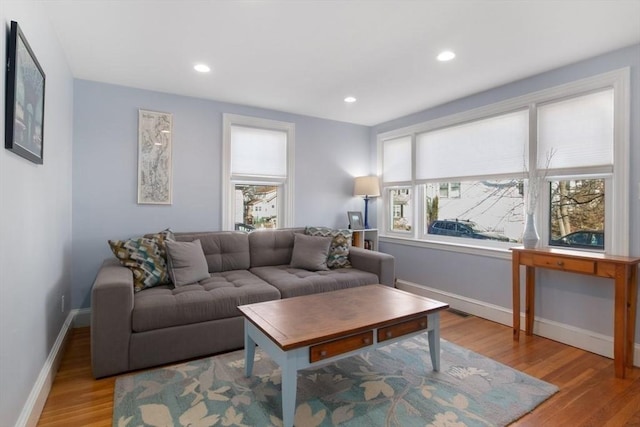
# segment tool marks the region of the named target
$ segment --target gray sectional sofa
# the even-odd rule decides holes
[[[250,232],[208,232],[175,234],[175,240],[182,242],[200,241],[208,269],[208,277],[195,283],[182,286],[162,285],[134,292],[132,272],[115,258],[105,260],[98,273],[92,289],[91,336],[91,353],[93,374],[96,378],[241,348],[243,344],[243,319],[236,306],[377,283],[394,286],[395,274],[393,257],[387,254],[351,247],[348,256],[351,267],[317,271],[311,271],[290,266],[296,233],[304,234],[304,228]]]

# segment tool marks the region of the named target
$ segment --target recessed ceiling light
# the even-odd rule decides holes
[[[210,67],[204,64],[196,64],[194,67],[195,70],[202,73],[205,73],[210,71]]]
[[[348,103],[352,103],[356,102],[357,99],[355,97],[351,96],[346,96],[348,97],[344,98],[344,102]]]
[[[455,53],[451,51],[442,51],[437,57],[438,60],[441,61],[449,61],[455,58]]]

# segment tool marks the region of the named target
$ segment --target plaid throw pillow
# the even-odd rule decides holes
[[[352,232],[348,229],[334,229],[327,227],[305,227],[305,234],[312,236],[332,237],[332,241],[329,250],[327,261],[327,265],[329,269],[346,268],[352,267],[348,258],[349,252],[349,248],[352,243]]]
[[[140,237],[124,240],[109,240],[108,243],[113,253],[123,266],[127,267],[132,271],[134,278],[134,291],[138,292],[144,289],[160,285],[169,283],[169,277],[167,269],[165,241],[175,241],[172,230],[168,229],[161,232]]]

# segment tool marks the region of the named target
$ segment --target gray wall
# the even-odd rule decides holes
[[[11,426],[15,424],[69,312],[71,256],[71,186],[73,87],[73,79],[55,35],[41,6],[33,2],[3,0],[0,4],[0,58],[6,58],[7,37],[11,19],[18,22],[46,74],[46,83],[44,127],[44,165],[36,165],[4,149],[0,149],[0,426]],[[5,67],[0,67],[0,100],[5,98]],[[61,298],[65,294],[67,302],[65,312],[61,312]],[[4,112],[0,116],[0,127],[4,139]]]
[[[640,256],[640,205],[639,201],[640,163],[640,45],[636,45],[551,71],[408,116],[374,127],[372,134],[372,145],[375,145],[375,134],[464,111],[616,69],[631,67],[631,86],[630,215],[630,256]],[[380,244],[381,250],[396,256],[398,278],[510,309],[511,305],[511,261],[402,245],[397,243],[384,242]],[[608,336],[612,336],[613,320],[613,281],[591,277],[546,271],[540,271],[537,278],[536,309],[537,316],[599,333]],[[640,342],[640,319],[639,315],[636,330],[636,342]]]
[[[75,81],[73,168],[73,250],[72,303],[74,308],[88,307],[90,303],[90,289],[102,260],[112,256],[107,243],[108,239],[125,238],[170,227],[175,231],[219,230],[221,226],[221,179],[222,113],[233,113],[295,123],[295,226],[324,225],[336,227],[347,227],[347,210],[363,210],[363,200],[353,197],[353,177],[370,173],[370,128],[361,126],[254,108],[80,80]],[[139,108],[173,113],[173,204],[169,206],[137,205],[137,124]]]

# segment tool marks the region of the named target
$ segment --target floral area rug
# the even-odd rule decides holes
[[[441,372],[432,371],[426,333],[409,339],[316,368],[299,371],[295,420],[295,426],[395,426],[399,427],[424,426],[503,426],[523,416],[558,391],[557,387],[446,341],[441,341]],[[244,351],[238,351],[118,378],[115,385],[113,426],[198,426],[282,426],[281,397],[281,371],[277,364],[258,348],[253,375],[249,378],[244,377]]]

